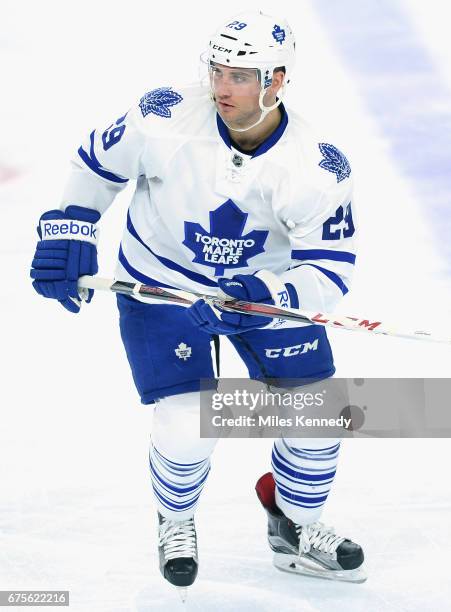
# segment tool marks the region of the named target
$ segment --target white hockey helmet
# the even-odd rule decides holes
[[[217,30],[210,40],[208,57],[209,61],[229,66],[247,68],[258,68],[263,76],[262,85],[266,87],[270,85],[273,69],[284,66],[286,75],[285,81],[289,83],[295,62],[295,40],[292,30],[285,19],[265,14],[258,10],[254,10],[241,13],[230,19]]]
[[[262,121],[266,114],[278,106],[282,100],[286,85],[290,80],[295,62],[295,40],[292,30],[285,19],[265,14],[258,10],[249,10],[236,15],[220,26],[210,40],[208,54],[208,66],[219,64],[232,67],[256,69],[261,88],[260,101],[260,107],[262,114],[258,123]],[[279,93],[277,103],[269,107],[263,106],[263,98],[266,90],[271,84],[274,69],[283,67],[286,71],[282,89]],[[239,131],[245,131],[258,124],[254,125]]]

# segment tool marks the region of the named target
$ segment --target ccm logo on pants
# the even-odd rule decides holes
[[[309,351],[316,351],[318,348],[318,339],[317,339],[311,343],[308,342],[288,347],[282,348],[275,348],[265,349],[265,353],[266,357],[270,358],[289,357],[295,356],[307,353]]]

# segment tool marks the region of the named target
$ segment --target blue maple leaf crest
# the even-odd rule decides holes
[[[331,144],[323,143],[319,143],[319,147],[324,159],[319,164],[319,166],[328,171],[336,174],[337,180],[338,183],[351,175],[351,169],[349,163],[344,154]]]
[[[286,36],[285,34],[285,30],[280,27],[281,26],[275,25],[273,30],[272,33],[273,38],[282,45],[284,41]]]
[[[139,104],[143,117],[145,117],[149,114],[152,113],[165,118],[171,118],[171,111],[169,107],[179,103],[184,99],[181,95],[174,91],[173,92],[171,87],[161,87],[153,90],[145,94],[140,100]]]
[[[209,213],[210,223],[210,231],[205,230],[199,223],[185,221],[185,238],[183,242],[195,255],[193,262],[207,266],[214,267],[214,276],[222,276],[225,269],[247,267],[249,259],[264,251],[264,245],[269,232],[262,230],[254,230],[244,235],[243,231],[249,214],[242,212],[234,202],[229,199],[215,210]]]

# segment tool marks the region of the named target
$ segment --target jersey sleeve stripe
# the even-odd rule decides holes
[[[130,212],[127,213],[127,228],[130,234],[144,246],[148,252],[149,252],[162,264],[166,267],[172,270],[180,273],[191,280],[203,285],[210,287],[218,287],[216,282],[201,274],[189,270],[167,258],[156,254],[141,238],[134,227],[130,216]]]
[[[298,268],[303,265],[307,265],[320,271],[334,283],[339,288],[343,295],[347,294],[349,290],[338,274],[319,266],[313,264],[307,263],[309,264],[301,264]]]
[[[290,253],[292,258],[300,261],[309,260],[316,260],[321,259],[344,262],[355,264],[356,256],[352,253],[344,251],[337,251],[326,249],[303,249],[301,250],[294,250]]]
[[[109,171],[102,167],[95,154],[94,147],[94,140],[95,130],[90,135],[90,155],[85,151],[82,146],[78,149],[78,153],[80,157],[87,166],[94,172],[101,177],[115,183],[127,183],[128,179],[124,178]]]

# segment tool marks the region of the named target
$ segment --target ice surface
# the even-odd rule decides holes
[[[223,10],[201,1],[193,18],[191,4],[177,6],[178,22],[172,20],[174,7],[131,0],[127,3],[82,1],[71,5],[44,0],[40,4],[4,2],[0,47],[2,58],[2,136],[0,153],[1,253],[2,424],[0,431],[0,589],[69,589],[74,612],[122,612],[184,609],[175,590],[161,578],[157,566],[155,513],[146,462],[152,411],[138,403],[118,333],[115,305],[110,295],[97,293],[94,302],[77,317],[38,297],[29,285],[28,270],[35,244],[35,225],[40,212],[57,205],[67,171],[67,160],[84,133],[120,114],[147,88],[195,79],[202,42],[219,20],[242,9],[242,3],[232,2]],[[190,590],[185,610],[280,610],[368,612],[450,610],[449,551],[451,546],[449,460],[449,440],[350,440],[344,444],[336,480],[323,519],[364,546],[368,579],[364,585],[338,584],[284,574],[273,569],[265,538],[265,516],[253,491],[255,481],[269,468],[270,440],[223,440],[214,453],[212,471],[196,515],[201,563],[198,580]],[[450,320],[450,262],[446,258],[439,219],[431,217],[417,187],[417,177],[405,172],[391,145],[393,134],[368,104],[364,84],[335,40],[345,33],[323,16],[314,2],[278,3],[297,33],[299,62],[287,103],[321,126],[350,158],[356,179],[361,238],[354,288],[339,307],[343,313],[412,321],[425,328],[441,327]],[[450,346],[331,331],[338,376],[450,377]],[[428,66],[443,78],[443,91],[448,91],[451,60],[443,51],[447,41],[440,10],[430,12],[425,23],[420,2],[399,4],[410,39],[432,58]],[[127,190],[107,214],[102,229],[100,267],[103,276],[111,276],[129,194]],[[451,178],[425,173],[420,181],[445,202]],[[227,342],[223,342],[223,374],[244,377],[245,372]],[[438,112],[433,100],[421,95],[411,103],[432,114]],[[375,62],[372,78],[383,89],[387,65]],[[373,25],[383,33],[391,24],[382,13]],[[416,77],[406,61],[405,77],[414,91]],[[353,20],[352,2],[345,2],[349,20]],[[449,223],[451,215],[443,209],[443,222]],[[394,55],[398,39],[391,40]]]

